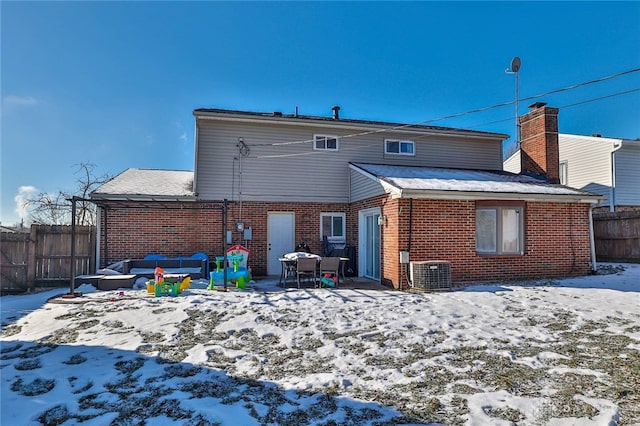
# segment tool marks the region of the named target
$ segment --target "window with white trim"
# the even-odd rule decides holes
[[[314,137],[314,150],[331,150],[338,151],[338,137],[330,135],[320,135],[316,134]]]
[[[325,235],[329,241],[346,241],[345,228],[346,219],[344,213],[321,213],[320,220],[320,239],[323,240]]]
[[[560,184],[564,185],[568,185],[568,165],[567,161],[563,161],[559,163],[559,176]]]
[[[476,211],[476,252],[482,254],[524,254],[524,211],[523,207],[500,206],[492,207],[477,206]]]
[[[408,155],[412,156],[415,155],[415,145],[414,141],[406,140],[389,139],[385,139],[385,154]]]

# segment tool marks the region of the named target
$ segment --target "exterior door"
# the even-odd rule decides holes
[[[268,241],[267,266],[267,275],[279,275],[281,272],[281,262],[278,260],[282,255],[293,251],[295,247],[294,237],[295,227],[295,218],[294,213],[268,213],[267,236]]]
[[[381,241],[380,226],[378,223],[381,213],[379,208],[364,210],[359,212],[359,271],[362,276],[376,280],[380,280],[381,270],[381,263],[380,259],[381,253]]]

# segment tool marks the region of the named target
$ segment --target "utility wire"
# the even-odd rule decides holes
[[[341,136],[339,138],[343,139],[348,138],[391,131],[444,120],[482,112],[515,104],[515,100],[489,106],[437,118],[420,121],[412,124],[405,124],[376,130],[360,132]],[[531,100],[550,95],[576,89],[588,85],[602,82],[640,71],[640,67],[592,80],[553,90],[543,93],[519,99],[518,102]],[[247,144],[252,147],[269,146],[283,146],[310,143],[314,141],[312,138],[305,140],[257,144]],[[637,88],[630,91],[621,93],[622,94],[638,90]],[[608,97],[617,96],[618,94],[607,96]],[[508,119],[497,121],[498,122],[507,121]],[[569,106],[577,105],[576,103]]]
[[[632,89],[614,94],[607,95],[596,98],[586,100],[562,106],[558,107],[560,108],[568,108],[579,105],[587,103],[604,99],[630,93],[640,91],[640,88],[634,88],[636,89]]]
[[[612,94],[590,99],[585,100],[571,104],[564,105],[557,107],[560,109],[565,109],[584,104],[604,99],[623,95],[635,92],[640,91],[640,88],[636,88],[625,91]],[[476,125],[468,126],[464,126],[467,128],[474,128],[483,127],[489,125],[509,121],[513,121],[514,117],[507,118],[489,122]]]
[[[564,105],[559,107],[561,109],[565,109],[584,104],[604,99],[640,91],[640,88],[636,88],[625,91],[590,99],[585,100],[571,104]],[[314,151],[308,152],[282,154],[276,154],[257,156],[252,156],[249,158],[260,159],[290,157],[296,157],[312,155],[323,154],[325,151]],[[470,126],[465,126],[468,128],[475,128],[508,121],[512,121],[513,117],[502,119],[486,123]],[[378,146],[378,143],[364,146],[342,149],[345,151],[356,150]],[[419,139],[423,137],[418,137],[414,139]]]
[[[639,67],[634,69],[630,70],[604,77],[577,84],[535,95],[519,99],[517,102],[527,101],[554,94],[576,89],[577,88],[592,84],[601,82],[622,76],[628,74],[640,71]],[[498,108],[515,104],[517,100],[514,100],[490,106],[442,117],[439,118],[422,121],[416,124],[420,124],[438,121],[462,116],[474,113],[483,112],[492,109]]]

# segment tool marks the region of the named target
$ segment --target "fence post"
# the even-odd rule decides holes
[[[35,291],[36,263],[36,244],[38,236],[38,225],[31,224],[30,229],[30,233],[29,238],[27,241],[27,256],[26,260],[27,266],[27,291]]]
[[[96,266],[96,228],[92,226],[89,230],[89,247],[94,248],[91,251],[91,257],[89,257],[89,274],[95,274],[97,269]]]

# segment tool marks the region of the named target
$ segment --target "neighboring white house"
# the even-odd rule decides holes
[[[585,136],[559,133],[558,137],[559,151],[559,171],[560,183],[567,186],[599,194],[605,196],[600,206],[608,206],[610,211],[615,211],[616,208],[630,206],[640,206],[640,140],[631,140],[593,136]],[[520,173],[521,163],[520,149],[503,162],[503,170],[515,173]]]

